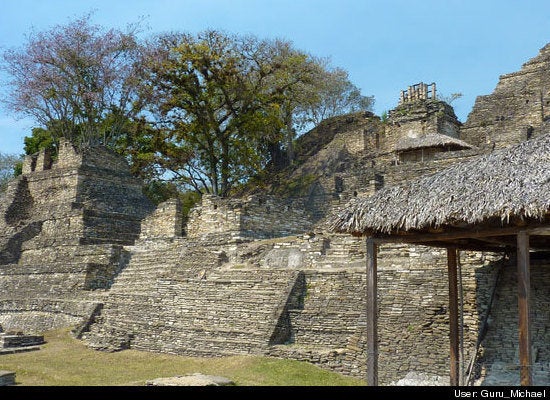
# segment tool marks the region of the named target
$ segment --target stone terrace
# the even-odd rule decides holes
[[[224,253],[218,251],[218,246],[202,247],[199,252],[183,238],[157,247],[132,253],[128,266],[115,280],[101,314],[84,338],[92,347],[110,350],[115,350],[129,346],[136,349],[159,351],[179,354],[209,356],[245,353],[261,353],[272,340],[280,340],[277,326],[298,276],[297,272],[292,270],[255,270],[236,268],[222,268]]]

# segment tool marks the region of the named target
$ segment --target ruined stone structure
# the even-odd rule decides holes
[[[11,182],[0,202],[0,323],[5,329],[38,332],[61,326],[75,326],[74,334],[94,349],[112,351],[129,348],[194,356],[219,356],[235,354],[258,354],[302,360],[348,375],[365,378],[365,254],[363,238],[329,233],[324,218],[355,196],[369,196],[381,187],[420,176],[491,150],[485,146],[487,136],[501,145],[524,138],[519,117],[481,126],[481,114],[491,115],[500,99],[509,99],[510,111],[520,104],[511,100],[524,81],[536,86],[548,70],[546,48],[519,73],[503,77],[494,94],[479,99],[466,124],[462,126],[449,105],[437,99],[434,85],[417,84],[402,92],[399,105],[390,112],[386,124],[369,112],[328,119],[297,141],[296,165],[282,172],[285,180],[268,191],[227,200],[205,195],[183,223],[180,202],[172,199],[154,208],[141,192],[140,182],[131,177],[125,162],[104,148],[91,148],[79,152],[64,142],[55,161],[45,152],[26,158],[22,176]],[[421,246],[384,245],[379,248],[379,382],[384,385],[394,384],[412,373],[423,373],[443,381],[449,371],[448,292],[445,251]],[[517,365],[514,274],[509,255],[463,251],[460,258],[463,332],[463,376],[481,384],[518,384],[508,372]],[[536,359],[535,383],[548,385],[549,342],[548,270],[544,259],[533,273]],[[536,115],[528,113],[525,121],[537,131]]]
[[[0,386],[12,386],[16,384],[16,377],[15,379],[16,374],[15,372],[9,371],[0,370]]]
[[[487,151],[512,145],[536,136],[547,130],[550,119],[550,77],[548,73],[550,65],[550,43],[542,48],[537,56],[525,63],[519,71],[502,75],[493,93],[489,95],[477,97],[476,101],[467,121],[462,128],[461,135],[464,140]]]
[[[436,83],[426,84],[422,82],[417,84],[409,86],[407,90],[403,90],[400,92],[399,105],[400,105],[406,102],[415,102],[419,100],[426,100],[430,99],[435,100],[437,99],[436,90]]]
[[[46,152],[25,159],[22,175],[10,183],[0,205],[0,323],[5,329],[37,332],[61,326],[73,325],[92,314],[98,306],[94,290],[108,288],[119,271],[119,261],[124,245],[131,244],[138,238],[143,217],[153,210],[153,206],[142,193],[140,181],[131,176],[124,160],[103,148],[89,149],[80,153],[67,143],[62,143],[57,161],[53,163]]]
[[[295,202],[284,202],[272,196],[258,195],[253,195],[243,199],[222,200],[215,196],[206,195],[202,196],[202,207],[192,210],[187,225],[186,232],[188,237],[192,238],[211,233],[228,234],[233,238],[267,238],[287,236],[304,232],[312,228],[312,223],[307,214],[303,205],[301,206]]]

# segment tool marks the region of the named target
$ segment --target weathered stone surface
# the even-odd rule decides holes
[[[203,195],[200,205],[191,210],[186,229],[187,236],[193,238],[211,234],[223,234],[230,235],[233,239],[248,238],[271,238],[299,234],[311,229],[313,225],[304,209],[276,197],[265,195],[252,195],[242,199],[223,199],[210,195]]]
[[[219,376],[205,375],[198,373],[189,375],[164,378],[158,378],[153,380],[147,381],[146,385],[149,386],[233,386],[234,382],[227,378]]]
[[[506,74],[501,76],[495,90],[491,94],[477,97],[474,106],[461,130],[461,137],[470,143],[483,148],[488,151],[508,146],[537,136],[547,131],[550,121],[550,77],[548,73],[550,66],[550,43],[540,50],[538,55],[525,63],[519,71]]]
[[[44,337],[41,335],[12,334],[9,333],[9,332],[7,333],[0,334],[0,348],[24,347],[40,345],[44,343]]]
[[[103,148],[92,148],[76,151],[70,144],[62,142],[57,162],[52,162],[44,152],[26,158],[23,175],[10,183],[7,192],[0,202],[0,321],[6,329],[17,329],[27,332],[37,332],[58,327],[77,324],[90,315],[87,301],[93,301],[92,291],[109,287],[120,268],[122,244],[132,244],[139,236],[142,219],[154,208],[142,193],[140,181],[131,176],[125,160]]]
[[[11,371],[0,370],[0,386],[12,386],[16,384],[16,373]]]
[[[390,386],[449,386],[450,382],[449,377],[445,377],[430,375],[420,372],[408,372],[405,377],[397,381],[390,384]]]

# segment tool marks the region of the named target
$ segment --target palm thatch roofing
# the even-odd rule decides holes
[[[432,133],[414,138],[406,137],[401,139],[396,143],[395,150],[398,151],[403,151],[420,149],[424,148],[445,147],[449,147],[453,149],[471,149],[473,146],[459,139],[437,133]]]
[[[452,230],[470,230],[474,227],[494,228],[516,226],[520,227],[526,224],[550,225],[550,133],[534,139],[463,162],[459,162],[439,172],[410,181],[398,186],[384,188],[368,198],[355,198],[341,211],[330,217],[329,226],[331,230],[359,235],[381,236],[444,232]]]

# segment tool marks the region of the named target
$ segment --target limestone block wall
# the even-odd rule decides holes
[[[32,298],[9,299],[0,299],[0,323],[5,331],[21,331],[27,333],[41,333],[46,331],[63,327],[75,326],[80,324],[89,317],[97,305],[97,302],[92,301],[69,299],[61,299],[37,297]]]
[[[458,120],[452,107],[443,101],[428,99],[430,100],[420,100],[402,103],[389,112],[387,125],[384,133],[380,138],[380,148],[385,151],[394,151],[399,140],[409,137],[418,137],[424,134],[433,133],[438,133],[459,139],[459,133],[461,124]]]
[[[297,277],[297,272],[293,270],[252,270],[245,268],[222,268],[223,261],[216,249],[204,247],[190,255],[183,238],[180,242],[164,243],[155,249],[150,241],[148,252],[136,252],[130,257],[128,265],[117,278],[108,295],[101,313],[83,337],[91,347],[99,349],[118,349],[130,347],[137,349],[188,355],[215,356],[233,354],[260,354],[265,350],[275,332],[282,332],[277,326]]]
[[[28,180],[29,193],[33,200],[31,204],[32,207],[33,219],[39,219],[43,220],[50,219],[56,219],[71,211],[73,203],[76,197],[78,181],[78,171],[75,169],[67,169],[63,170],[49,170],[37,172],[22,176]]]
[[[405,163],[395,165],[395,163],[387,164],[382,168],[385,185],[393,185],[397,184],[421,177],[421,176],[434,173],[455,163],[463,161],[479,156],[481,153],[479,149],[470,149],[466,150],[436,153],[431,160],[423,162]]]
[[[0,334],[0,348],[18,347],[35,346],[40,345],[44,343],[44,337],[41,335],[25,335],[9,334]]]
[[[410,371],[421,372],[436,376],[447,377],[449,373],[448,280],[445,250],[431,248],[420,246],[386,245],[380,247],[379,258],[379,338],[380,354],[379,361],[381,368],[380,381],[386,385],[401,379]],[[485,298],[477,294],[488,292],[492,268],[482,266],[498,260],[495,256],[478,253],[461,252],[464,329],[464,359],[469,360],[475,348],[479,326],[483,316]]]
[[[465,124],[461,129],[461,139],[488,150],[496,149],[509,146],[539,135],[548,129],[548,123],[550,115],[550,79],[548,72],[550,65],[550,46],[547,45],[540,50],[538,55],[525,63],[519,71],[500,76],[499,81],[493,93],[477,98]]]
[[[304,271],[305,287],[303,295],[303,306],[289,310],[292,334],[290,342],[304,346],[317,346],[335,349],[346,348],[350,339],[357,331],[360,325],[360,316],[365,310],[357,304],[364,304],[366,287],[365,275],[363,271],[352,271],[348,270],[334,271]]]
[[[517,304],[517,270],[514,259],[503,267],[496,291],[493,309],[491,313],[486,337],[482,344],[482,356],[477,362],[483,366],[483,375],[480,380],[480,384],[491,385],[519,384],[519,361]],[[550,300],[550,265],[547,261],[542,263],[534,261],[531,266],[531,334],[533,354],[533,376],[535,385],[548,385],[550,381],[550,376],[548,372],[550,364]]]
[[[141,220],[155,208],[141,192],[141,183],[130,175],[128,167],[124,159],[101,147],[88,149],[78,152],[70,145],[65,142],[61,145],[58,160],[51,165],[45,162],[40,165],[27,159],[26,173],[10,184],[5,197],[7,203],[0,219],[0,257],[14,263],[19,255],[13,254],[23,247],[22,243],[34,239],[28,246],[38,247],[86,243],[112,243],[131,244],[139,235]],[[24,232],[25,225],[41,223],[38,233],[34,228],[32,236]],[[10,255],[1,257],[2,249],[10,239]],[[15,244],[13,238],[18,232],[24,239]],[[46,158],[42,151],[37,157],[40,160]]]
[[[213,233],[230,233],[238,237],[240,230],[241,203],[231,200],[224,200],[215,196],[203,195],[201,200],[201,204],[193,208],[190,212],[186,228],[187,236],[192,238]]]
[[[294,234],[300,234],[308,231],[313,226],[304,209],[297,204],[287,203],[272,196],[255,195],[247,198],[241,217],[241,229],[245,237],[252,237],[265,238],[287,236]]]
[[[103,246],[63,246],[50,248],[46,247],[23,251],[19,264],[13,264],[5,265],[0,268],[0,298],[17,298],[36,297],[53,298],[57,297],[68,298],[77,298],[82,295],[81,291],[109,287],[120,268],[119,261],[122,249],[116,246],[105,245]]]
[[[154,211],[154,206],[142,192],[142,182],[130,175],[128,166],[124,159],[103,148],[94,148],[83,152],[83,158],[82,165],[79,169],[79,177],[75,202],[77,206],[83,209],[84,235],[83,243],[109,243],[132,244],[138,238],[141,227],[141,220]]]
[[[245,199],[224,199],[204,194],[200,205],[191,210],[185,231],[188,237],[194,238],[210,234],[227,233],[235,238],[242,237],[266,238],[291,235],[305,232],[313,226],[303,208],[293,206],[271,196],[263,195],[256,195],[250,196]]]
[[[131,176],[124,160],[100,147],[77,151],[67,143],[62,143],[57,161],[52,163],[45,152],[26,159],[25,173],[12,183],[3,199],[0,217],[0,301],[3,305],[0,311],[0,318],[5,325],[36,331],[77,324],[91,315],[86,303],[96,289],[108,289],[121,268],[122,248],[116,244],[131,244],[139,237],[141,220],[153,207],[142,193],[140,183]]]
[[[170,199],[158,205],[154,212],[152,213],[143,220],[141,225],[140,240],[159,238],[181,237],[183,233],[182,211],[181,202],[177,199]]]
[[[378,258],[378,291],[379,311],[378,320],[379,342],[379,380],[382,385],[388,385],[401,379],[410,371],[421,372],[444,378],[449,376],[448,283],[445,251],[422,246],[385,245],[380,247]],[[289,310],[289,322],[292,340],[285,345],[274,346],[268,350],[272,356],[308,361],[337,372],[362,378],[366,377],[366,355],[365,272],[364,267],[345,267],[346,262],[340,259],[340,270],[322,268],[323,263],[318,263],[318,269],[304,271],[304,293],[301,305]],[[499,256],[473,252],[461,252],[463,305],[464,360],[469,361],[474,353],[480,325],[486,313]]]
[[[312,185],[308,194],[303,197],[304,206],[316,226],[321,226],[326,217],[337,210],[346,206],[349,201],[352,197],[372,195],[377,189],[383,185],[383,178],[374,168],[368,167],[351,165],[347,163],[342,167],[342,171],[331,175],[323,176],[319,177],[316,183]]]

